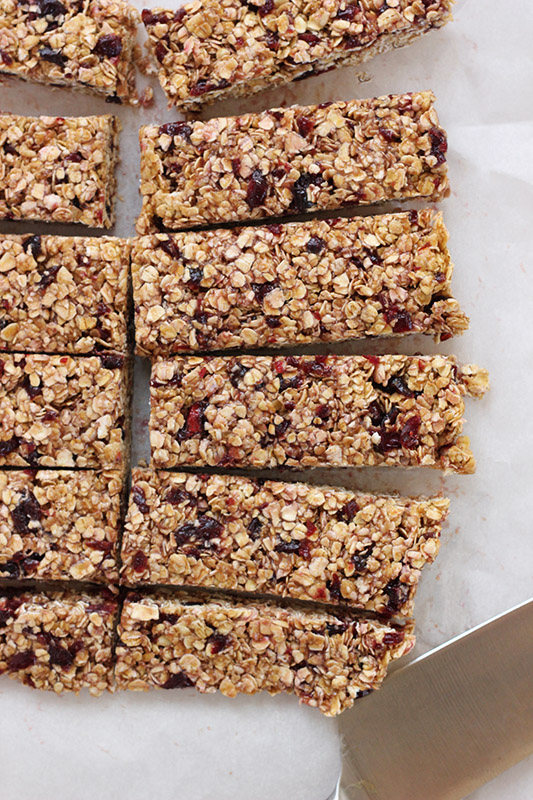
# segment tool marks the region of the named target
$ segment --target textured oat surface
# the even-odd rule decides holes
[[[112,686],[112,633],[118,603],[109,596],[64,593],[38,594],[28,593],[0,596],[0,674],[6,673],[12,678],[34,688],[60,693],[88,688],[92,695],[98,695]]]
[[[115,168],[118,146],[118,120],[110,115],[84,117],[27,117],[0,113],[0,219],[39,220],[62,223],[81,223],[89,226],[109,228],[114,222]]]
[[[0,0],[0,72],[22,78],[56,86],[63,85],[126,101],[135,101],[135,74],[133,53],[138,15],[134,8],[119,0],[87,0],[81,3],[77,0],[31,0],[22,4],[16,0]]]
[[[33,355],[2,355],[0,362],[0,466],[61,467],[96,467],[119,468],[126,463],[125,440],[128,428],[129,402],[129,389],[127,363],[122,355],[107,353],[100,356],[84,357]]]
[[[441,527],[450,502],[442,498],[419,499],[365,494],[340,489],[274,481],[257,482],[243,477],[213,475],[207,476],[134,469],[128,513],[122,544],[122,579],[127,583],[185,585],[265,593],[286,597],[347,605],[383,614],[412,614],[414,596],[422,567],[433,561],[438,552]]]
[[[452,0],[388,0],[384,2],[339,0],[266,0],[247,2],[241,0],[197,0],[173,11],[158,7],[143,12],[143,20],[149,36],[152,51],[159,65],[159,80],[170,102],[184,109],[193,109],[225,97],[247,94],[340,66],[360,63],[383,51],[408,43],[432,28],[443,26],[451,17]]]
[[[414,198],[439,199],[449,194],[446,160],[447,141],[433,104],[434,98],[431,91],[369,99],[276,109],[233,117],[145,126],[140,130],[142,212],[136,228],[142,234],[166,229],[173,230],[201,225],[278,216],[315,210]]]
[[[475,464],[467,439],[461,436],[465,394],[481,396],[488,387],[487,371],[469,365],[458,368],[452,356],[286,356],[230,356],[224,357],[177,357],[156,362],[152,370],[150,436],[154,467],[167,468],[180,465],[266,468],[280,466],[301,468],[320,466],[429,466],[455,472],[474,472]]]
[[[414,644],[411,623],[404,628],[367,620],[354,621],[329,614],[284,609],[262,603],[249,604],[218,601],[201,603],[160,596],[144,597],[132,595],[125,601],[118,630],[116,688],[140,690],[156,687],[170,689],[191,686],[202,692],[220,691],[231,698],[241,691],[250,695],[262,690],[272,693],[292,692],[303,702],[333,716],[351,706],[358,695],[380,687],[389,662],[409,652]]]
[[[326,220],[225,230],[157,234],[133,240],[132,260],[137,352],[142,355],[169,355],[180,352],[253,347],[273,347],[310,342],[332,342],[357,338],[425,333],[444,340],[467,329],[468,320],[451,294],[452,265],[446,243],[448,235],[440,213],[426,210],[382,216]]]
[[[37,472],[26,470],[1,470],[0,475],[0,578],[22,579],[77,580],[104,583],[114,582],[118,579],[117,560],[117,542],[122,520],[121,513],[124,479],[121,471],[69,471],[41,470]]]
[[[84,237],[39,236],[29,235],[0,236],[0,350],[27,352],[89,353],[94,350],[110,349],[125,353],[127,345],[128,276],[130,244],[128,240],[109,237],[92,238]]]

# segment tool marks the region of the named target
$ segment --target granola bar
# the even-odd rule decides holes
[[[447,141],[445,131],[440,127],[431,91],[378,98],[276,109],[234,117],[146,126],[140,130],[142,212],[136,225],[141,234],[167,229],[172,230],[206,224],[272,217],[315,210],[414,198],[439,199],[449,193],[446,160]]]
[[[0,466],[121,468],[125,466],[129,431],[130,377],[129,362],[120,354],[106,353],[99,356],[83,357],[36,355],[2,355],[0,362]]]
[[[0,0],[0,73],[55,86],[64,86],[94,92],[104,97],[110,102],[135,101],[135,82],[134,49],[138,14],[132,7],[120,0],[87,0],[82,4],[75,0],[33,0],[23,3],[12,0]]]
[[[145,690],[154,687],[170,689],[193,686],[201,692],[220,691],[231,698],[240,693],[253,694],[264,689],[270,693],[292,692],[304,703],[318,708],[327,715],[334,715],[351,706],[357,697],[379,687],[386,673],[389,662],[409,652],[414,645],[413,626],[409,622],[405,627],[368,620],[357,620],[318,612],[280,608],[267,604],[188,600],[162,596],[144,597],[133,595],[126,598],[119,623],[115,673],[117,689]]]
[[[185,110],[194,110],[223,98],[246,95],[338,67],[365,62],[382,52],[408,44],[431,29],[444,26],[451,18],[452,0],[388,0],[374,3],[367,0],[321,0],[277,2],[273,0],[196,0],[173,11],[159,7],[143,11],[142,18],[148,34],[152,51],[159,65],[159,80],[169,102]]]
[[[120,471],[57,471],[1,470],[0,475],[0,578],[52,580],[79,580],[102,583],[117,581],[117,541],[122,519],[122,505],[125,475]]]
[[[425,499],[373,495],[300,483],[260,482],[231,475],[199,475],[133,469],[129,508],[121,548],[122,580],[129,585],[142,584],[183,585],[263,593],[302,600],[348,604],[356,608],[378,613],[410,615],[421,569],[437,556],[442,523],[448,512],[449,500],[436,497]]]
[[[118,150],[118,120],[110,115],[84,117],[27,117],[0,113],[0,219],[39,220],[62,223],[81,223],[89,226],[109,228],[114,224],[115,167]]]
[[[112,687],[112,635],[118,604],[106,590],[105,595],[91,595],[72,592],[58,593],[9,593],[0,597],[0,672],[33,688],[53,691],[60,694],[66,691],[78,692],[87,687],[92,695],[100,695],[103,691]]]
[[[89,353],[95,350],[112,350],[125,353],[127,348],[129,259],[130,245],[128,240],[109,237],[98,238],[27,235],[0,236],[0,350],[27,352]]]
[[[459,368],[452,356],[275,356],[178,357],[154,363],[152,374],[150,432],[153,466],[165,469],[181,465],[262,468],[280,466],[301,468],[321,466],[430,466],[450,472],[472,473],[476,465],[466,437],[461,436],[465,395],[480,397],[488,388],[488,372],[470,364]]]
[[[133,241],[132,268],[136,321],[137,352],[142,355],[166,356],[185,351],[255,347],[273,347],[310,342],[331,342],[373,336],[397,336],[412,333],[432,334],[436,340],[444,340],[467,329],[469,321],[451,294],[452,265],[446,244],[448,236],[440,212],[424,211],[347,219],[319,220],[281,225],[171,234],[155,234]]]

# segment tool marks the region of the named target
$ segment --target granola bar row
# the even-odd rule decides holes
[[[193,686],[201,692],[220,691],[231,698],[238,693],[252,694],[264,690],[272,694],[291,691],[303,702],[333,716],[353,704],[356,698],[380,687],[390,661],[408,653],[414,644],[413,626],[354,619],[345,616],[240,602],[179,597],[128,595],[121,610],[116,647],[112,641],[117,615],[117,601],[108,593],[93,595],[73,592],[25,594],[10,593],[0,597],[0,672],[29,686],[59,693],[87,688],[94,696],[115,688],[137,690],[152,688],[176,689]]]
[[[0,113],[0,219],[35,220],[62,223],[81,223],[88,226],[109,228],[114,224],[115,180],[115,167],[118,157],[118,119],[109,115],[82,117],[30,117]]]
[[[133,240],[132,269],[135,310],[137,353],[149,356],[168,356],[178,352],[270,347],[316,342],[332,342],[367,337],[422,333],[444,340],[461,333],[468,327],[468,320],[451,294],[450,283],[453,269],[446,243],[448,236],[441,214],[430,209],[385,215],[310,221],[298,223],[170,234],[155,234]]]
[[[300,213],[315,210],[417,198],[440,199],[449,193],[446,161],[447,141],[445,132],[440,126],[431,91],[344,102],[328,103],[306,107],[298,106],[230,117],[144,126],[140,131],[142,211],[136,226],[139,234]]]
[[[82,4],[75,0],[29,0],[23,3],[12,0],[0,0],[0,73],[55,86],[64,86],[94,92],[104,97],[110,102],[136,102],[135,84],[134,48],[138,15],[134,8],[121,0],[88,0]]]
[[[255,356],[179,357],[156,361],[152,369],[150,432],[153,465],[163,469],[182,465],[262,468],[278,466],[301,468],[323,466],[428,466],[459,473],[472,473],[476,465],[467,440],[462,434],[465,395],[479,397],[488,389],[487,371],[467,364],[459,369],[453,356],[320,356]]]
[[[131,246],[129,240],[110,237],[71,237],[30,235],[0,235],[0,351],[20,352],[85,354],[97,350],[112,350],[125,354],[127,350],[129,305],[128,298],[130,252]]]
[[[387,0],[383,3],[364,0],[306,0],[253,0],[197,0],[173,10],[158,7],[143,11],[142,18],[148,34],[152,51],[159,66],[159,80],[171,104],[190,111],[223,98],[246,95],[338,67],[361,63],[384,51],[407,44],[433,28],[443,27],[451,18],[452,0]]]

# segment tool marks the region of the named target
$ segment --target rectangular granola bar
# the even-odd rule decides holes
[[[2,355],[0,362],[0,466],[119,468],[126,466],[129,428],[129,411],[131,387],[130,364],[123,356],[115,353],[106,353],[99,356],[79,357],[52,355]]]
[[[209,231],[151,235],[133,240],[132,260],[137,352],[146,356],[168,356],[178,352],[253,347],[273,347],[310,342],[331,342],[367,337],[426,333],[442,341],[466,330],[469,321],[451,294],[452,265],[446,243],[448,235],[440,213],[426,210],[394,214]]]
[[[106,590],[105,594],[92,595],[73,592],[57,593],[10,593],[0,596],[0,672],[33,688],[53,691],[60,694],[66,691],[78,692],[87,687],[92,695],[100,695],[104,690],[112,688],[113,672],[112,649],[112,637],[117,609],[117,601]]]
[[[75,353],[82,354],[97,350],[112,350],[125,353],[127,348],[129,263],[130,241],[105,236],[96,238],[28,235],[8,235],[0,237],[0,350],[14,352]]]
[[[135,87],[134,48],[138,15],[135,9],[120,0],[87,0],[82,4],[75,0],[33,0],[23,3],[12,0],[2,0],[0,19],[0,73],[55,86],[66,86],[96,93],[113,102],[132,101],[136,100]]]
[[[109,115],[82,117],[27,117],[0,113],[0,219],[39,220],[62,223],[81,223],[88,226],[110,228],[114,223],[115,167],[118,155],[118,119]]]
[[[365,62],[382,52],[408,44],[431,29],[444,26],[451,18],[452,0],[387,0],[373,3],[366,0],[321,0],[278,2],[274,0],[197,0],[173,11],[158,7],[143,11],[142,17],[153,53],[159,65],[159,79],[170,103],[186,110],[194,110],[223,98],[245,95],[339,67]]]
[[[181,357],[155,362],[152,373],[150,432],[153,466],[167,469],[178,465],[264,468],[278,466],[301,468],[321,466],[431,466],[451,472],[472,473],[476,465],[467,440],[462,435],[464,395],[481,396],[489,386],[487,372],[474,365],[458,367],[453,356],[322,356],[291,356]]]
[[[449,194],[446,160],[447,141],[445,131],[440,127],[431,92],[416,93],[310,106],[295,106],[232,117],[144,126],[140,131],[142,211],[136,226],[140,234],[203,225],[279,216],[316,210],[415,198],[438,199]]]
[[[122,524],[122,512],[125,477],[123,471],[47,470],[0,470],[0,578],[52,580],[80,580],[102,583],[114,582],[118,579],[117,556],[119,530]]]
[[[262,603],[188,600],[160,595],[142,598],[132,594],[124,603],[118,630],[119,639],[116,650],[116,684],[118,689],[181,688],[193,686],[201,692],[220,691],[231,698],[240,693],[252,694],[263,690],[273,694],[292,691],[304,704],[319,708],[326,715],[334,715],[351,706],[357,697],[380,687],[390,661],[408,653],[414,645],[413,626],[409,622],[405,627],[368,620],[354,620],[342,616],[304,610],[293,610]]]
[[[257,482],[248,478],[224,475],[200,475],[133,469],[129,507],[121,549],[122,580],[130,585],[141,584],[182,585],[262,593],[302,600],[344,604],[385,615],[410,615],[421,569],[437,556],[442,523],[448,513],[449,501],[443,498],[413,498],[357,493],[343,489],[273,481]]]

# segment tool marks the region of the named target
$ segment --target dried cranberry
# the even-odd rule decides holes
[[[319,38],[316,34],[310,33],[303,33],[298,35],[298,39],[302,40],[311,46],[315,45],[319,42]]]
[[[325,243],[323,239],[316,236],[312,236],[308,241],[306,247],[307,251],[311,253],[316,254],[320,253],[325,247]]]
[[[193,684],[189,677],[183,672],[179,672],[177,673],[173,673],[162,686],[163,689],[177,689],[186,688],[192,686]]]
[[[48,62],[53,63],[63,68],[67,62],[67,58],[61,54],[62,53],[58,50],[53,49],[48,46],[43,46],[39,51],[39,55],[41,59]]]
[[[353,5],[347,5],[344,9],[340,9],[337,13],[336,18],[349,21],[353,21],[356,15],[357,11],[356,7]]]
[[[275,545],[274,550],[277,552],[287,553],[290,554],[298,552],[300,547],[301,542],[298,540],[294,540],[292,539],[288,542],[282,539]]]
[[[50,664],[53,664],[65,669],[70,667],[74,660],[74,654],[68,649],[53,641],[48,648],[50,659]]]
[[[187,13],[185,7],[181,6],[183,7],[178,8],[174,14],[174,21],[179,22],[183,20]]]
[[[260,532],[263,526],[263,524],[258,517],[254,517],[250,522],[248,526],[248,531],[252,540],[258,540]]]
[[[42,418],[44,422],[52,421],[58,418],[60,413],[53,409],[49,409],[47,410],[46,410]]]
[[[371,421],[374,426],[379,427],[383,424],[383,419],[385,415],[384,409],[378,400],[374,400],[368,407],[367,413]]]
[[[415,449],[419,443],[419,439],[421,420],[418,415],[414,415],[405,422],[400,432],[400,439],[403,446],[408,449]]]
[[[298,117],[296,121],[299,132],[301,136],[305,137],[309,135],[312,131],[314,127],[314,120],[304,115]]]
[[[6,66],[12,66],[13,62],[13,59],[11,55],[5,51],[4,50],[0,50],[0,61]]]
[[[160,40],[155,47],[154,53],[157,61],[162,64],[167,54],[167,49]],[[192,88],[191,93],[192,95]]]
[[[178,616],[175,614],[170,613],[162,612],[159,617],[159,622],[163,623],[166,622],[170,624],[171,625],[175,625],[178,620]]]
[[[335,573],[330,581],[325,582],[330,595],[330,599],[335,600],[341,600],[341,584],[339,574]]]
[[[198,287],[202,280],[204,275],[203,268],[199,267],[193,267],[189,269],[189,284],[193,284],[193,287]]]
[[[102,366],[107,369],[115,369],[123,367],[125,360],[124,356],[120,354],[114,353],[104,353],[99,356]]]
[[[377,452],[384,453],[393,449],[397,449],[402,446],[399,432],[394,429],[390,430],[379,430],[380,440],[379,444],[374,445]]]
[[[236,389],[244,376],[249,370],[249,368],[240,363],[236,362],[231,366],[229,373],[230,377],[230,382]]]
[[[179,441],[186,439],[199,434],[203,434],[204,430],[205,418],[204,414],[207,407],[207,401],[199,401],[192,404],[185,412],[185,423],[178,433],[177,437]]]
[[[192,539],[202,542],[206,542],[212,539],[217,538],[223,533],[224,527],[222,523],[216,519],[205,514],[201,514],[195,523],[187,523],[178,528],[175,533],[176,544],[179,548]]]
[[[254,4],[253,6],[256,10],[259,16],[263,18],[270,13],[271,13],[274,7],[274,0],[264,0],[263,5],[258,7]]]
[[[414,326],[410,313],[404,310],[400,310],[396,316],[395,321],[393,325],[393,332],[399,334],[408,332],[412,330]]]
[[[138,485],[134,485],[131,490],[131,497],[133,501],[137,506],[142,514],[148,514],[150,510],[146,502],[146,498],[144,490]]]
[[[47,16],[51,17],[55,17],[63,15],[66,13],[66,7],[58,0],[39,0],[40,14],[42,17]]]
[[[265,42],[269,50],[274,51],[274,52],[278,50],[280,45],[279,35],[275,32],[267,31],[265,38]]]
[[[15,508],[10,512],[15,530],[19,533],[27,533],[30,529],[30,522],[40,521],[42,517],[42,513],[40,505],[34,495],[31,491],[25,491],[25,493]]]
[[[388,583],[384,588],[384,591],[388,598],[387,608],[392,612],[398,612],[409,598],[410,592],[409,586],[403,583],[402,584],[398,578]]]
[[[256,297],[261,304],[268,293],[279,287],[279,282],[265,282],[263,283],[252,283],[252,289]]]
[[[93,50],[94,53],[99,56],[105,58],[116,58],[122,53],[122,41],[120,37],[114,34],[107,34],[99,37]]]
[[[306,535],[310,536],[317,532],[317,527],[312,521],[308,520],[307,520],[305,524],[306,525],[307,533]]]
[[[146,555],[142,550],[138,550],[133,557],[132,561],[132,565],[135,572],[140,573],[144,572],[148,566],[148,559]]]
[[[277,439],[282,438],[287,431],[290,426],[290,420],[286,419],[282,421],[282,422],[275,426],[275,435]]]
[[[42,274],[38,284],[38,288],[43,289],[47,287],[55,280],[61,266],[60,264],[57,264],[45,270],[44,270]]]
[[[310,185],[319,185],[322,181],[322,175],[313,175],[309,173],[302,173],[298,179],[294,182],[292,190],[293,196],[291,207],[292,208],[302,213],[306,211],[311,205],[311,201],[309,200],[307,191]]]
[[[388,128],[380,127],[378,129],[380,134],[387,142],[392,143],[390,142],[400,141],[400,137],[392,130]]]
[[[366,549],[355,554],[351,559],[356,573],[362,572],[365,570],[368,559],[372,553],[373,549],[372,545],[366,548]]]
[[[431,155],[435,157],[438,164],[442,164],[446,162],[446,155],[448,147],[446,135],[442,129],[434,127],[430,129],[429,134],[431,145]]]
[[[383,638],[383,644],[387,646],[395,646],[403,642],[405,635],[403,631],[397,631],[386,633]]]
[[[307,560],[311,559],[311,547],[309,542],[306,538],[300,542],[298,550],[299,556]]]
[[[161,248],[165,252],[172,258],[177,259],[181,257],[180,251],[175,241],[171,236],[166,239],[162,240],[158,242],[157,246]]]
[[[411,225],[418,225],[419,220],[418,215],[418,211],[414,210],[410,210],[408,213],[408,218]]]
[[[266,198],[268,190],[268,184],[266,179],[261,170],[256,168],[253,171],[247,186],[246,201],[250,209],[254,209],[262,205]]]
[[[287,388],[299,388],[304,381],[303,377],[300,373],[287,380],[284,376],[280,376],[280,393],[284,392]]]
[[[200,79],[191,87],[189,92],[191,96],[195,97],[197,96],[201,96],[207,92],[212,90],[212,85],[208,81],[204,79]]]
[[[0,456],[4,456],[9,454],[13,452],[18,449],[20,445],[22,440],[18,436],[14,436],[7,440],[0,440]]]
[[[342,513],[344,517],[347,521],[351,521],[355,516],[359,510],[359,506],[355,500],[353,498],[344,505],[342,509]]]
[[[311,360],[307,359],[303,359],[300,366],[304,373],[316,377],[325,377],[331,374],[332,368],[331,364],[328,361],[328,355],[318,355]]]
[[[145,25],[152,25],[156,24],[160,22],[168,22],[168,16],[166,12],[155,14],[148,9],[143,9],[141,16],[142,20]],[[186,9],[180,9],[184,11]]]
[[[36,386],[31,383],[30,378],[27,373],[19,384],[26,392],[30,398],[33,398],[40,394],[42,390],[42,386],[40,380]]]
[[[393,375],[388,381],[386,385],[382,387],[384,391],[391,393],[396,392],[400,394],[405,397],[414,397],[414,393],[408,386],[404,378],[400,375]]]
[[[345,622],[339,621],[335,623],[326,623],[326,628],[328,635],[332,636],[335,635],[339,635],[343,633],[347,630],[348,625]]]
[[[191,504],[195,504],[196,502],[195,498],[188,492],[177,487],[172,487],[165,493],[164,500],[172,505],[178,505],[184,502]]]
[[[319,417],[320,419],[325,420],[329,419],[331,413],[331,409],[329,405],[325,404],[321,404],[316,408],[315,412],[315,416]]]
[[[27,253],[29,252],[35,260],[42,252],[42,242],[41,235],[32,235],[25,239],[22,244],[25,252]]]
[[[9,671],[14,671],[27,669],[36,663],[36,658],[34,652],[30,649],[25,651],[21,651],[16,653],[9,658],[7,664]]]
[[[273,329],[277,328],[281,326],[281,320],[277,317],[270,316],[266,316],[265,321],[268,327],[272,329]]]
[[[349,34],[345,36],[343,41],[343,45],[345,49],[355,49],[361,46],[361,40],[357,36]]]
[[[84,540],[86,545],[91,549],[100,551],[105,552],[111,552],[114,547],[114,542],[95,540]]]
[[[190,140],[190,136],[193,131],[192,127],[186,122],[173,122],[160,125],[157,132],[161,135],[165,134],[171,136],[180,136],[187,140]]]
[[[13,579],[18,579],[20,576],[20,568],[19,564],[13,561],[10,561],[0,565],[0,573],[6,574],[8,578]],[[1,625],[1,619],[0,622]]]
[[[230,641],[230,637],[226,635],[217,632],[208,637],[207,642],[210,646],[212,655],[216,655],[223,650],[228,646]]]

